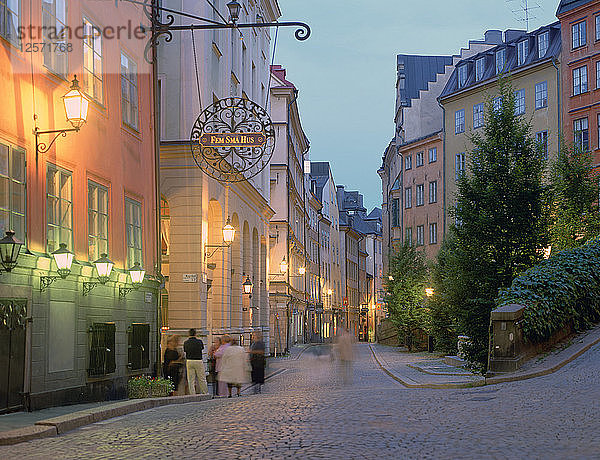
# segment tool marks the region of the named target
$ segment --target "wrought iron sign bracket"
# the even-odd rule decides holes
[[[160,37],[164,36],[165,42],[169,42],[173,39],[172,31],[231,29],[258,28],[273,27],[298,27],[294,35],[297,40],[303,41],[309,38],[311,30],[308,24],[299,21],[238,23],[236,19],[229,22],[219,22],[180,11],[163,7],[159,5],[157,0],[121,0],[130,3],[142,5],[146,16],[149,20],[151,25],[149,29],[151,36],[146,45],[145,54],[147,62],[154,63],[152,50],[158,45]],[[206,24],[173,25],[175,21],[175,16],[193,19],[204,22]],[[166,13],[166,21],[162,22],[162,12]]]
[[[83,295],[85,296],[89,294],[94,288],[103,283],[97,282],[83,282]]]
[[[119,289],[119,300],[123,300],[129,293],[137,289],[138,288],[125,286],[126,287],[120,286]]]
[[[210,258],[220,249],[228,248],[232,245],[230,244],[224,244],[218,245],[209,244],[205,245],[205,260],[209,259]],[[212,251],[208,251],[207,249],[212,249]]]
[[[48,288],[52,283],[59,279],[63,279],[63,277],[59,276],[41,276],[40,279],[40,292],[42,292]]]
[[[68,128],[57,130],[40,130],[36,127],[33,131],[36,139],[36,161],[39,153],[46,153],[56,141],[60,136],[65,137],[68,132],[79,131],[81,128]],[[46,134],[56,134],[49,144],[44,143],[39,141],[39,136]]]

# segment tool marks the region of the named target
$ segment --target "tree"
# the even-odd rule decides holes
[[[416,332],[425,328],[426,320],[426,312],[422,305],[428,278],[428,270],[424,252],[412,246],[408,241],[401,246],[397,247],[390,256],[390,270],[389,274],[391,278],[386,281],[385,286],[388,293],[387,299],[389,315],[392,322],[398,330],[399,336],[410,351],[412,351]]]
[[[600,215],[598,211],[598,187],[595,177],[591,175],[592,167],[592,160],[591,153],[583,151],[575,145],[569,147],[561,141],[561,147],[551,169],[550,178],[552,192],[550,234],[552,253],[579,246],[600,233]]]
[[[452,226],[446,243],[452,252],[443,254],[445,258],[441,283],[444,287],[446,299],[451,304],[458,323],[458,332],[469,336],[472,342],[465,351],[469,360],[480,364],[484,372],[487,360],[490,313],[494,306],[499,288],[509,286],[515,276],[540,260],[547,243],[547,190],[543,183],[543,155],[531,134],[529,123],[515,113],[514,91],[506,80],[499,81],[500,105],[495,108],[492,99],[486,102],[485,126],[482,133],[470,136],[474,148],[469,153],[468,172],[459,177],[455,208],[451,211],[457,224]]]

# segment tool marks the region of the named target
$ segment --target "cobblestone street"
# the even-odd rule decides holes
[[[318,348],[310,348],[297,360],[280,360],[271,367],[287,369],[268,381],[261,395],[243,394],[240,398],[220,399],[199,403],[167,406],[97,423],[55,438],[42,439],[0,449],[0,458],[318,458],[599,458],[600,440],[598,436],[600,387],[600,345],[595,347],[559,371],[546,377],[479,388],[454,390],[407,389],[383,373],[376,364],[367,345],[359,345],[353,385],[344,387],[328,355],[317,356]]]

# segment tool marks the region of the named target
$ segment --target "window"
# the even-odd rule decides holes
[[[518,65],[522,65],[526,61],[528,54],[528,40],[524,40],[520,42],[519,42],[517,46],[517,61]]]
[[[437,244],[437,223],[430,223],[429,226],[429,243],[432,244]]]
[[[595,18],[595,38],[597,41],[600,40],[600,15],[596,15]]]
[[[396,198],[392,200],[392,227],[398,227],[399,225],[399,200],[400,199]]]
[[[589,150],[589,141],[588,118],[582,118],[580,119],[574,120],[574,144],[578,147],[583,151]]]
[[[415,159],[416,167],[418,167],[423,166],[424,162],[424,152],[422,151],[423,152],[418,152]]]
[[[538,35],[537,39],[538,41],[538,56],[540,59],[544,57],[545,56],[549,46],[549,32],[546,31]]]
[[[463,152],[455,155],[455,179],[458,180],[464,172],[465,170],[465,153]]]
[[[69,249],[73,250],[73,222],[72,199],[72,173],[49,163],[47,166],[47,209],[46,217],[47,221],[47,252],[50,253],[59,248],[59,243],[65,243]]]
[[[405,208],[407,209],[412,207],[412,189],[409,187],[405,189]]]
[[[536,141],[540,149],[544,159],[547,160],[548,158],[548,132],[546,131],[536,132]]]
[[[150,362],[149,358],[150,342],[149,344],[150,330],[150,325],[146,323],[133,323],[128,330],[128,367],[132,370],[137,370],[147,368]]]
[[[405,170],[409,170],[412,169],[412,156],[406,156],[405,159]]]
[[[121,99],[122,121],[126,124],[135,129],[138,129],[138,102],[137,79],[137,66],[135,62],[126,55],[122,53],[121,56]]]
[[[455,112],[455,134],[461,133],[465,131],[465,115],[464,108],[460,110]]]
[[[88,374],[91,376],[99,376],[115,372],[116,368],[115,351],[115,323],[93,323],[89,330],[90,337],[89,342],[90,346],[89,353],[89,361]]]
[[[405,242],[409,244],[410,245],[412,245],[412,239],[413,241],[412,234],[412,227],[407,227],[406,230]]]
[[[583,66],[573,70],[573,95],[577,95],[586,92],[588,88],[587,85],[587,66]]]
[[[127,268],[131,267],[137,262],[143,267],[142,250],[142,231],[141,208],[141,204],[129,198],[125,198],[126,239],[127,249]]]
[[[17,46],[20,46],[20,41],[18,32],[20,25],[20,0],[0,0],[0,35]]]
[[[464,64],[458,67],[458,87],[461,88],[466,84],[467,80],[467,66],[468,65]]]
[[[476,60],[476,68],[475,77],[476,81],[480,81],[483,77],[485,70],[485,58],[480,58]]]
[[[596,88],[599,89],[600,87],[600,61],[597,61],[596,64]]]
[[[547,83],[546,81],[535,84],[535,108],[538,109],[542,108],[547,107],[548,102]]]
[[[424,204],[424,184],[420,184],[416,185],[416,206],[423,206]]]
[[[68,53],[66,49],[67,42],[61,34],[64,33],[66,22],[66,0],[42,0],[42,21],[44,37],[44,44],[49,45],[42,48],[44,65],[53,72],[65,78],[67,74],[67,57]]]
[[[433,181],[429,182],[429,203],[436,203],[437,201],[437,181]]]
[[[400,91],[405,89],[405,85],[406,79],[405,75],[401,74],[399,77],[398,83]]]
[[[2,237],[9,230],[14,230],[16,238],[25,242],[26,208],[25,202],[26,194],[25,151],[0,142],[0,229]]]
[[[499,74],[504,71],[506,60],[506,50],[504,49],[499,49],[495,54],[496,74]]]
[[[526,90],[522,89],[521,90],[515,91],[515,115],[521,115],[525,113],[525,91]]]
[[[416,243],[417,246],[423,246],[424,244],[424,225],[419,225],[421,226],[417,226]]]
[[[484,124],[484,103],[480,103],[473,106],[473,125],[474,129],[482,127]]]
[[[600,114],[598,114],[597,117],[597,125],[598,143],[598,147],[600,150]]]
[[[101,254],[109,254],[108,245],[108,189],[92,181],[88,181],[88,260],[92,262],[100,258]]]
[[[502,106],[502,100],[500,96],[496,96],[498,97],[493,98],[493,110],[497,112],[501,110]]]
[[[584,20],[576,24],[572,25],[572,48],[574,49],[586,45],[586,21]]]
[[[87,94],[100,103],[103,104],[102,47],[102,36],[99,28],[85,18],[83,20],[84,33],[83,48],[83,72],[84,76],[83,83],[83,87]]]
[[[429,163],[432,163],[437,161],[437,149],[438,148],[434,147],[428,150]]]

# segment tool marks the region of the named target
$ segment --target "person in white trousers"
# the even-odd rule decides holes
[[[196,394],[196,379],[198,382],[198,387],[201,394],[208,394],[208,387],[206,379],[206,373],[204,363],[202,359],[202,352],[204,348],[204,345],[202,341],[196,337],[196,330],[192,328],[189,331],[189,337],[184,344],[184,349],[186,356],[186,365],[188,384],[188,389],[191,394]]]

